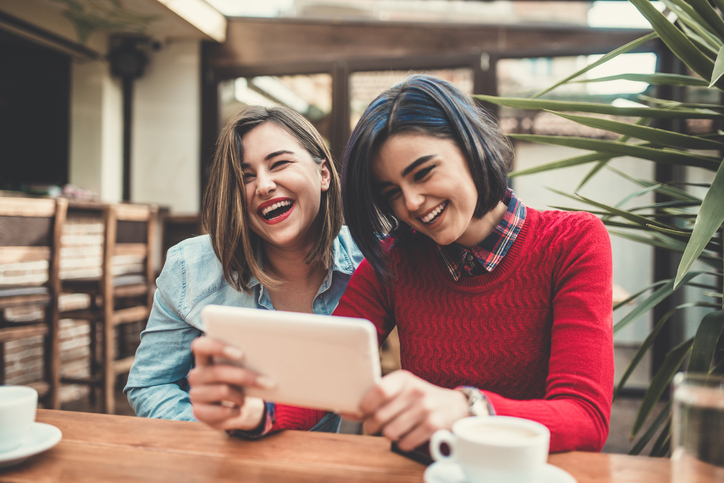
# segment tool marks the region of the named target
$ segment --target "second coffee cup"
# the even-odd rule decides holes
[[[454,462],[460,466],[468,481],[472,483],[498,481],[504,481],[508,483],[526,483],[532,480],[540,469],[546,465],[549,450],[550,432],[544,425],[527,419],[500,416],[474,417],[461,419],[453,424],[452,431],[442,430],[436,432],[431,438],[430,447],[431,454],[436,461]],[[440,450],[443,443],[449,447],[449,453],[445,454]]]

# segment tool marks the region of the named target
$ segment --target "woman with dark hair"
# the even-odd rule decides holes
[[[366,432],[383,434],[408,451],[426,442],[434,432],[470,415],[494,414],[534,419],[551,430],[551,451],[580,450],[600,451],[607,438],[613,385],[612,302],[612,267],[610,241],[603,224],[594,215],[579,212],[539,211],[525,206],[506,185],[513,150],[497,124],[468,96],[448,82],[429,76],[414,76],[380,95],[366,110],[353,132],[343,162],[343,193],[346,223],[365,258],[353,277],[334,315],[364,317],[375,323],[382,342],[396,325],[399,331],[402,370],[391,373],[367,393],[361,404]]]
[[[215,355],[238,360],[239,351],[202,336],[201,308],[211,304],[325,314],[332,312],[362,257],[342,223],[340,182],[330,153],[322,137],[304,117],[289,108],[249,106],[230,119],[220,136],[204,199],[202,218],[208,234],[187,240],[170,249],[157,285],[154,305],[124,391],[138,416],[185,420],[200,420],[219,429],[243,430],[250,436],[266,434],[277,427],[337,431],[340,416],[320,411],[308,411],[244,396],[243,386],[267,387],[272,382],[245,369],[234,368],[235,380],[226,379],[231,366],[211,363]]]

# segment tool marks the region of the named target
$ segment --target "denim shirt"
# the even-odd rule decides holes
[[[138,416],[164,419],[195,421],[188,393],[187,374],[193,366],[193,356],[190,349],[191,342],[202,334],[204,329],[199,315],[203,307],[212,304],[274,310],[268,291],[254,277],[250,281],[250,293],[240,292],[229,285],[224,278],[221,265],[214,252],[208,234],[185,240],[169,250],[163,270],[158,278],[153,307],[146,328],[141,334],[141,339],[124,393]],[[350,236],[348,228],[344,226],[334,242],[334,262],[318,291],[313,303],[313,313],[330,315],[336,307],[354,271],[364,258]],[[339,417],[330,413],[311,430],[338,431]]]

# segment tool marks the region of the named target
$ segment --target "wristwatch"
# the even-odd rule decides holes
[[[462,386],[455,388],[464,394],[468,403],[468,411],[470,416],[489,416],[495,414],[489,402],[483,393],[477,388],[469,386]]]

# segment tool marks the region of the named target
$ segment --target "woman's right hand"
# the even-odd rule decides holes
[[[243,387],[255,387],[263,389],[273,388],[275,383],[267,377],[235,365],[215,362],[215,359],[224,359],[235,362],[243,363],[244,355],[240,349],[210,338],[202,336],[192,341],[191,348],[195,358],[195,367],[187,374],[190,387],[189,394],[193,408],[194,417],[212,427],[221,430],[235,429],[252,431],[260,427],[264,419],[265,405],[263,399],[245,396]]]

